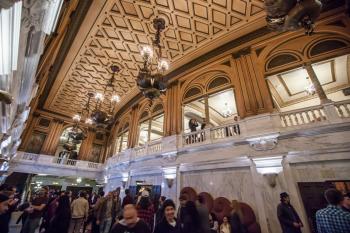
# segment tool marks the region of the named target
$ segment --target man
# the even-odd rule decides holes
[[[345,211],[341,209],[341,203],[343,199],[341,192],[335,189],[326,190],[324,195],[329,205],[325,208],[317,211],[316,214],[316,222],[318,233],[350,233],[350,213]]]
[[[209,216],[209,212],[207,207],[205,206],[204,199],[202,196],[198,196],[197,199],[196,204],[196,208],[198,212],[200,220],[201,227],[202,229],[200,230],[204,233],[209,233],[210,231]]]
[[[29,214],[25,221],[25,222],[22,228],[22,233],[34,233],[37,227],[39,226],[40,220],[42,216],[46,206],[48,202],[48,194],[46,189],[42,188],[43,189],[40,189],[38,194],[37,197],[35,197],[31,203],[30,207],[26,210]]]
[[[71,233],[79,233],[82,226],[84,222],[87,218],[88,216],[89,206],[88,202],[85,198],[86,194],[84,191],[80,191],[79,196],[80,197],[76,199],[72,202],[71,206],[72,216],[68,232]]]
[[[115,215],[112,221],[112,226],[113,224],[114,226],[115,220],[116,222],[119,217],[122,217],[122,202],[120,196],[120,187],[119,187],[113,192],[113,196],[115,203]]]
[[[350,212],[350,192],[349,192],[343,195],[344,200],[343,198],[342,209],[349,212]]]
[[[9,197],[3,194],[0,194],[0,214],[5,214],[8,210],[9,201]]]
[[[137,211],[134,205],[130,204],[124,206],[123,218],[111,231],[111,233],[127,233],[125,232],[134,233],[151,233],[147,225],[147,224],[137,217]]]
[[[101,197],[99,205],[96,214],[96,224],[99,225],[100,233],[108,233],[110,230],[112,222],[112,219],[115,218],[116,214],[116,203],[113,197],[113,193],[109,192],[105,198]]]
[[[5,213],[1,214],[0,215],[0,232],[3,233],[8,233],[9,231],[9,225],[11,218],[12,213],[16,210],[19,199],[17,198],[16,197],[16,188],[13,186],[3,184],[0,188],[0,193],[8,197],[9,199],[7,203],[8,203],[8,209]]]
[[[187,200],[186,196],[182,195],[180,195],[179,200],[180,205],[179,206],[177,214],[177,218],[180,222],[182,219],[182,210],[185,208]]]
[[[133,200],[130,194],[130,190],[129,189],[125,189],[125,197],[123,198],[122,207],[123,208],[126,206],[124,205],[133,204]]]
[[[277,210],[277,214],[282,230],[283,233],[301,233],[301,229],[303,225],[297,213],[294,208],[290,203],[290,198],[288,194],[289,193],[284,192],[280,194],[280,200],[282,202],[278,205]]]
[[[164,210],[162,209],[164,201],[166,200],[166,197],[164,196],[160,196],[159,199],[159,203],[158,208],[156,212],[156,225],[162,221],[164,216]]]

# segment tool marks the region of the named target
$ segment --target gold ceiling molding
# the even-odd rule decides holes
[[[44,107],[55,112],[71,115],[81,110],[87,100],[87,93],[91,91],[101,91],[111,75],[109,68],[111,64],[116,64],[122,68],[115,82],[115,92],[121,96],[121,101],[118,105],[116,111],[138,93],[136,86],[135,79],[142,64],[140,50],[143,45],[151,44],[154,32],[151,21],[156,17],[161,17],[166,20],[167,26],[161,41],[163,48],[163,56],[169,60],[171,65],[169,72],[187,63],[197,57],[223,44],[260,27],[265,24],[263,6],[263,0],[214,0],[210,1],[188,0],[147,0],[143,1],[117,0],[94,0],[92,5],[76,37],[52,88]]]

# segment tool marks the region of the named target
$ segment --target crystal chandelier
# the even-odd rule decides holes
[[[309,77],[306,77],[307,82],[309,82],[309,84],[304,88],[306,93],[309,95],[313,95],[317,92],[316,91],[314,84],[308,81],[309,79]]]
[[[85,124],[93,125],[97,128],[101,128],[105,129],[113,120],[113,115],[115,104],[119,102],[120,98],[114,91],[114,86],[113,84],[115,76],[120,70],[119,66],[113,65],[111,66],[112,76],[108,81],[104,89],[103,93],[98,92],[94,93],[88,93],[88,100],[86,104],[81,113],[81,114],[85,119]],[[106,95],[111,88],[111,97],[108,101],[104,101]],[[73,117],[76,121],[80,122],[81,116],[78,114]],[[102,107],[108,105],[108,111],[105,111]]]
[[[153,20],[153,26],[156,31],[155,38],[153,42],[153,46],[144,46],[141,51],[141,55],[143,60],[143,67],[141,68],[137,77],[137,84],[140,90],[145,97],[151,100],[160,96],[160,95],[165,93],[167,85],[164,79],[164,74],[166,70],[168,70],[169,66],[168,62],[162,57],[162,49],[160,43],[160,36],[161,32],[165,29],[165,20],[162,18],[157,18]]]
[[[227,103],[225,103],[225,108],[222,113],[225,119],[226,118],[227,118],[233,115],[233,112],[229,107]]]

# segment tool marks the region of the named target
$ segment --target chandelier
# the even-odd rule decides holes
[[[85,119],[85,123],[90,125],[94,125],[98,129],[104,129],[113,122],[113,114],[116,103],[120,101],[120,97],[114,92],[114,84],[113,86],[115,76],[120,70],[119,66],[113,65],[111,66],[112,76],[108,81],[104,89],[103,93],[99,92],[93,93],[92,92],[88,93],[88,99],[86,104],[82,111],[81,110],[81,115],[78,114],[73,117],[73,121],[80,122],[82,115]],[[111,92],[110,99],[107,101],[105,101],[107,94],[110,90]],[[104,109],[103,106],[108,106],[107,112],[105,107]]]
[[[227,103],[225,103],[225,107],[222,113],[224,118],[227,118],[233,115],[233,112],[229,107]]]
[[[306,79],[309,84],[304,88],[307,95],[314,95],[316,93],[316,89],[313,83],[309,82],[309,77],[306,77]]]
[[[164,80],[164,74],[166,70],[168,70],[169,66],[168,62],[162,57],[162,49],[160,43],[160,39],[161,33],[165,28],[165,20],[162,18],[155,18],[153,21],[153,26],[156,31],[155,34],[155,38],[152,46],[144,46],[141,50],[141,54],[143,61],[143,66],[140,70],[137,77],[137,85],[140,90],[145,97],[151,100],[158,98],[161,94],[165,94],[167,86]]]
[[[266,20],[269,28],[273,30],[285,31],[296,30],[304,28],[306,35],[311,35],[314,30],[314,24],[320,14],[322,9],[322,5],[321,1],[317,0],[265,0],[264,2],[267,15]]]

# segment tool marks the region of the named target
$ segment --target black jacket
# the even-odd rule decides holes
[[[291,204],[281,203],[280,203],[277,208],[277,214],[282,230],[283,233],[301,233],[301,232],[300,228],[297,228],[293,226],[293,224],[294,222],[301,223],[301,221],[297,213],[294,208]]]
[[[154,233],[180,233],[180,225],[176,220],[176,226],[174,227],[168,223],[166,219],[164,217],[163,220],[159,223],[156,225]]]

